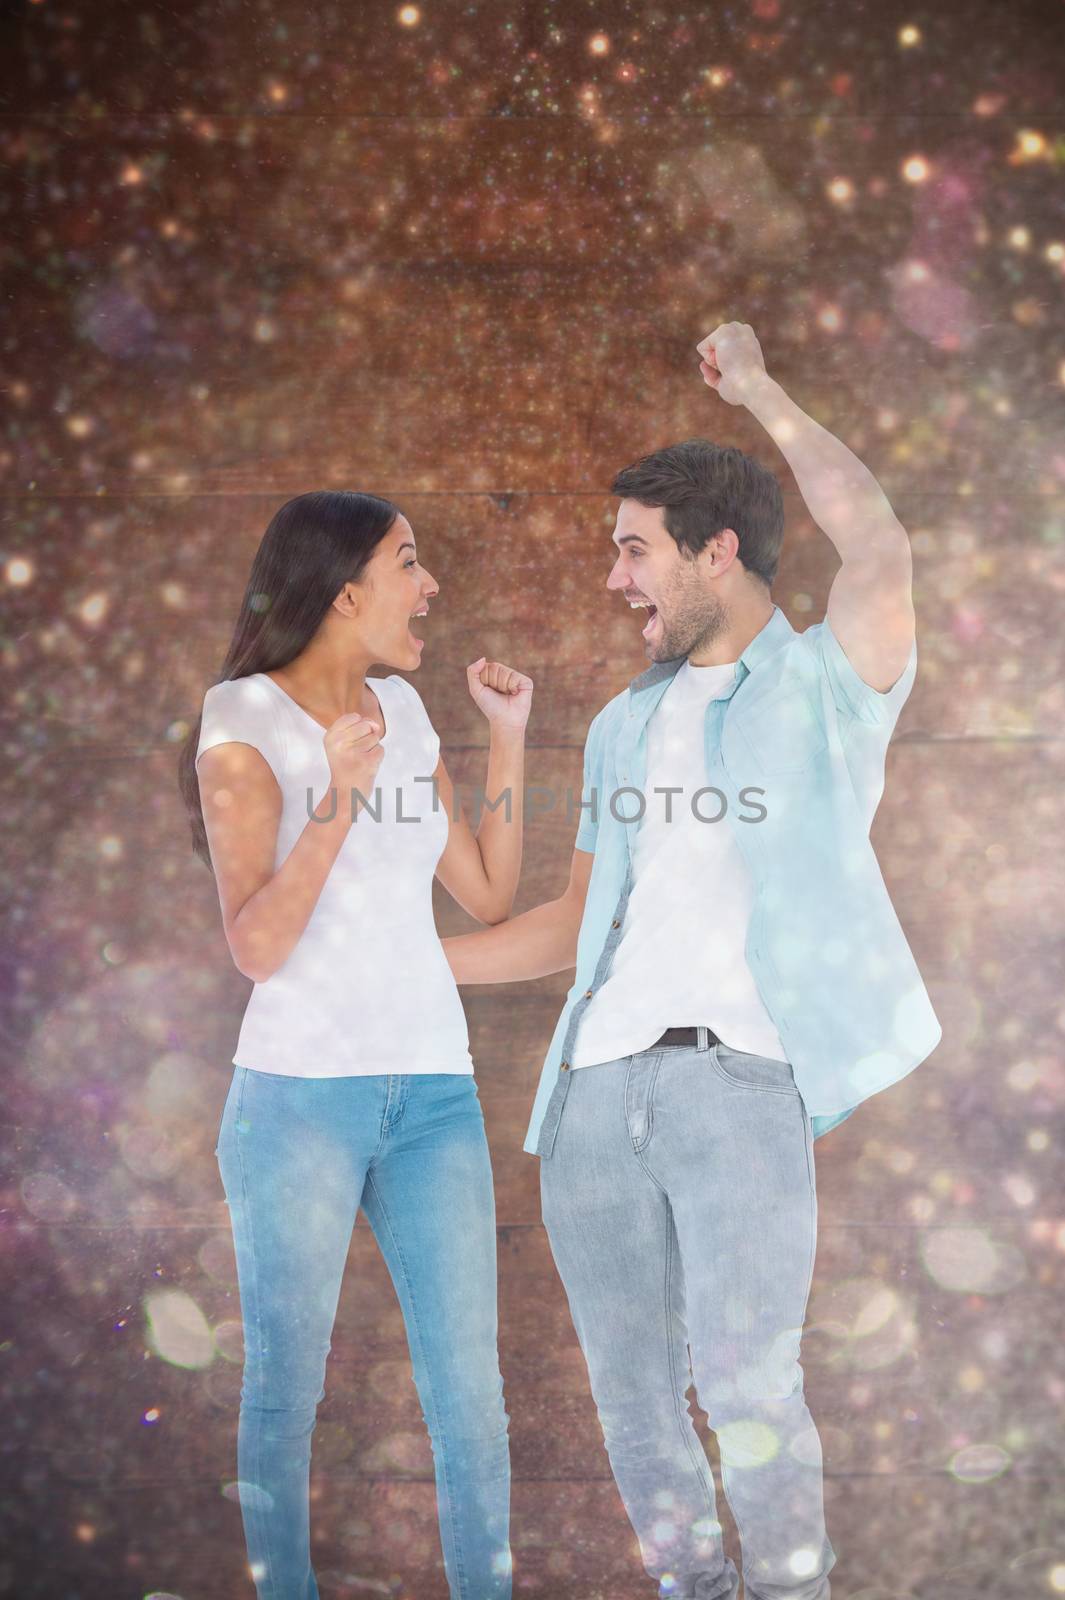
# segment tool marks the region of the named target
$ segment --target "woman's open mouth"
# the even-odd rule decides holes
[[[409,623],[416,618],[427,616],[427,608],[424,608],[412,614],[408,622],[408,633],[411,641],[420,648],[424,645],[424,640],[415,634]]]

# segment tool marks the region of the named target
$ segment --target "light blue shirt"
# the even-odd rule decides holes
[[[786,1050],[816,1138],[843,1120],[866,1098],[902,1078],[930,1054],[943,1034],[885,885],[868,833],[883,791],[886,748],[916,675],[916,642],[902,675],[888,691],[876,691],[857,674],[826,619],[798,633],[776,605],[768,621],[741,653],[726,701],[710,700],[705,721],[707,783],[726,797],[726,818],[706,825],[731,825],[750,872],[754,898],[744,953],[759,992]],[[576,848],[595,853],[577,947],[576,972],[544,1064],[523,1149],[540,1154],[541,1130],[553,1095],[550,1140],[569,1084],[569,1062],[581,1016],[608,973],[633,884],[633,838],[646,805],[647,723],[685,657],[654,663],[600,710],[587,732]],[[705,803],[715,815],[722,803],[711,795]],[[712,1027],[712,995],[707,995],[707,1024]]]

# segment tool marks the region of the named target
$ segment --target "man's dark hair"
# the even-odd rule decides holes
[[[739,544],[738,555],[744,569],[770,587],[776,576],[784,530],[784,509],[781,489],[773,473],[736,447],[719,445],[697,437],[650,453],[618,473],[611,486],[611,493],[663,510],[665,526],[681,550],[696,555],[716,533],[729,526],[736,532]]]

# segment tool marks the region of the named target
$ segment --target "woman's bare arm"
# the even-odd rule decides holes
[[[524,732],[491,727],[486,795],[492,806],[486,805],[475,836],[454,791],[442,757],[434,771],[438,800],[449,820],[448,840],[436,866],[436,877],[458,903],[481,923],[501,923],[510,913],[520,876],[523,834]]]
[[[266,759],[253,746],[231,740],[205,751],[196,765],[208,843],[216,879],[225,935],[237,968],[256,983],[264,982],[286,961],[306,927],[352,822],[353,808],[329,789],[313,814],[323,820],[308,820],[292,851],[275,873],[274,865],[282,802],[281,791]]]

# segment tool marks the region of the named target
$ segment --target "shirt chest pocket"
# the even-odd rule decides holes
[[[760,771],[767,775],[783,775],[803,772],[827,747],[827,735],[816,708],[804,686],[796,684],[784,687],[763,699],[740,718],[738,724],[744,745],[756,762]]]

